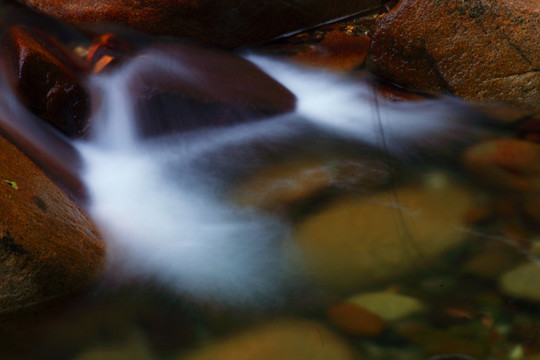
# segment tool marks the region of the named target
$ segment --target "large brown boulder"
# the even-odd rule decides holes
[[[375,27],[367,66],[372,72],[406,87],[431,93],[451,93],[469,100],[484,102],[501,102],[528,107],[536,110],[540,109],[540,0],[401,0],[397,6],[379,20]]]
[[[89,110],[89,102],[88,97],[79,80],[75,70],[76,65],[70,66],[70,60],[59,44],[41,32],[32,31],[19,26],[10,26],[0,39],[0,63],[18,96],[27,108],[35,114],[68,135],[73,136],[82,135],[87,127],[87,117]]]
[[[192,0],[172,1],[154,0],[132,1],[102,0],[98,1],[84,0],[24,0],[23,2],[48,14],[72,23],[86,23],[107,22],[124,24],[138,30],[155,34],[178,36],[228,48],[261,41],[296,30],[308,27],[353,13],[376,8],[381,6],[382,0],[253,0],[249,1],[237,0]]]
[[[0,313],[43,302],[78,289],[91,281],[102,268],[105,254],[104,244],[96,229],[80,207],[55,186],[34,163],[4,138],[0,136]]]

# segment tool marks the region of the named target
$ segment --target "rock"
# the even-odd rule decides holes
[[[358,192],[368,192],[390,185],[390,170],[385,163],[375,160],[342,159],[329,161],[323,161],[314,159],[300,161],[274,164],[264,168],[256,173],[238,186],[232,195],[238,204],[245,206],[254,206],[261,209],[273,211],[307,199],[314,196],[329,187],[351,190]]]
[[[391,322],[401,320],[424,310],[424,307],[422,303],[416,299],[408,296],[387,292],[378,292],[376,293],[368,293],[357,295],[347,299],[347,303],[353,304],[364,308],[377,315],[386,322]]]
[[[149,50],[129,64],[130,78],[128,86],[131,93],[136,95],[135,112],[142,134],[147,136],[206,127],[232,124],[248,120],[266,117],[290,111],[295,108],[296,98],[290,91],[267,75],[250,62],[227,52],[189,44],[161,45]]]
[[[493,331],[478,322],[471,322],[461,326],[457,326],[440,329],[420,323],[411,322],[399,325],[397,331],[402,335],[424,349],[424,354],[423,359],[431,357],[436,358],[442,355],[448,355],[447,359],[467,359],[471,358],[478,359],[485,359],[488,355],[490,351],[490,337]],[[457,356],[453,357],[454,353]]]
[[[332,324],[339,329],[349,334],[367,336],[376,336],[381,334],[385,326],[385,322],[376,314],[360,305],[348,302],[344,302],[330,307],[328,311],[328,318],[331,324]]]
[[[302,163],[293,163],[279,164],[268,167],[257,173],[239,186],[233,194],[233,198],[241,205],[247,205],[269,210],[274,210],[281,206],[290,204],[307,198],[329,186],[332,180],[332,175],[329,170],[324,165],[317,162],[304,162]]]
[[[188,0],[177,2],[149,0],[133,2],[120,2],[108,0],[95,1],[85,0],[81,1],[67,0],[24,0],[23,2],[59,19],[72,23],[117,23],[126,25],[138,30],[154,34],[176,36],[199,41],[208,44],[231,48],[265,40],[297,30],[313,26],[337,18],[362,11],[375,9],[381,5],[381,0],[303,0],[299,1],[281,0],[272,1],[262,0],[245,1],[227,0]]]
[[[0,60],[6,74],[18,96],[28,109],[69,136],[78,136],[83,135],[88,125],[87,118],[89,110],[89,102],[88,97],[73,69],[61,54],[62,50],[54,47],[54,41],[48,41],[43,36],[39,37],[36,33],[19,26],[11,26],[2,36],[0,42],[2,49]]]
[[[374,30],[367,62],[370,70],[376,74],[409,88],[437,94],[448,92],[472,101],[483,102],[502,102],[538,110],[540,106],[540,7],[538,0],[474,0],[469,1],[451,0],[403,0],[379,20]]]
[[[464,155],[464,162],[467,167],[482,183],[498,190],[517,193],[538,193],[540,190],[540,145],[536,143],[514,139],[501,139],[485,141],[475,145],[466,151]]]
[[[386,100],[394,102],[407,101],[407,102],[416,101],[422,101],[428,98],[423,94],[418,93],[414,92],[395,86],[392,84],[384,82],[379,82],[374,84],[374,88],[380,96]]]
[[[527,262],[516,267],[505,273],[500,277],[499,282],[500,287],[503,292],[510,296],[525,300],[540,302],[540,267],[537,263],[531,262]]]
[[[463,271],[474,276],[485,279],[496,279],[502,273],[512,267],[521,256],[515,249],[509,247],[509,245],[501,242],[488,241],[475,251],[470,258],[465,261],[462,267]]]
[[[139,331],[134,331],[128,339],[124,343],[106,346],[95,347],[84,352],[77,356],[74,360],[94,360],[98,359],[103,360],[147,360],[158,359],[151,352],[150,347],[143,334]]]
[[[316,322],[301,320],[280,320],[245,332],[234,336],[187,356],[178,357],[179,359],[190,360],[233,360],[244,359],[273,360],[277,359],[288,360],[306,359],[315,360],[357,360],[358,358],[347,344],[324,326]]]
[[[363,65],[366,58],[370,42],[370,38],[365,35],[354,36],[339,30],[334,30],[325,36],[325,38],[316,46],[306,51],[301,52],[292,57],[293,59],[312,66],[327,68],[340,71],[347,71],[352,70]]]
[[[89,283],[102,270],[105,252],[103,240],[99,236],[96,229],[80,207],[56,187],[31,161],[4,138],[0,138],[0,214],[2,214],[0,221],[0,312],[6,312],[43,302],[73,291]]]
[[[355,292],[365,286],[403,276],[412,271],[437,262],[444,253],[459,246],[464,240],[463,219],[471,203],[471,198],[468,192],[453,183],[434,188],[405,187],[368,196],[350,196],[339,199],[326,208],[297,225],[294,235],[299,251],[298,266],[305,268],[305,276],[323,287],[347,293]]]

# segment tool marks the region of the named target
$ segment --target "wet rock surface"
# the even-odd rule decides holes
[[[370,38],[366,35],[360,35],[356,36],[338,30],[334,30],[325,36],[323,40],[316,46],[295,55],[293,58],[301,63],[317,67],[329,68],[335,70],[348,71],[363,65],[367,55],[370,42]]]
[[[173,45],[162,45],[146,51],[130,65],[132,75],[127,86],[129,92],[135,95],[135,113],[142,135],[151,135],[164,134],[207,127],[229,125],[292,111],[295,107],[296,97],[282,85],[274,80],[251,63],[241,58],[222,51],[189,44],[175,44]]]
[[[225,1],[217,1],[213,0],[172,2],[156,1],[151,0],[134,2],[50,0],[25,0],[23,2],[59,19],[77,24],[82,23],[108,22],[125,24],[138,30],[161,35],[171,35],[195,40],[208,44],[231,48],[270,39],[277,36],[332,20],[347,15],[362,11],[375,9],[381,6],[381,0],[356,0],[338,1],[334,0],[270,1],[265,0],[244,2],[231,0]]]
[[[408,88],[434,93],[450,93],[475,102],[501,102],[529,108],[538,112],[540,100],[540,61],[538,55],[540,51],[540,5],[538,1],[482,0],[468,1],[402,0],[388,13],[380,19],[374,29],[367,67],[374,73]]]
[[[12,26],[5,31],[0,42],[3,49],[1,60],[5,73],[19,97],[29,110],[69,136],[79,136],[83,134],[88,126],[87,119],[89,108],[88,96],[82,86],[76,72],[76,64],[70,61],[59,43],[39,32],[29,30],[20,26]]]
[[[28,158],[2,137],[0,141],[0,214],[0,274],[0,312],[6,312],[47,301],[80,288],[96,277],[102,269],[105,255],[104,244],[97,231],[82,209],[57,188]]]

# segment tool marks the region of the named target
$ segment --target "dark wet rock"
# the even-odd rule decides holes
[[[327,316],[330,323],[338,329],[348,334],[372,337],[380,335],[385,328],[385,324],[384,320],[376,314],[365,308],[359,305],[346,302],[343,302],[330,307],[327,312]]]
[[[312,26],[353,13],[377,8],[381,6],[381,0],[256,0],[249,1],[227,0],[206,0],[166,1],[147,0],[143,1],[115,1],[107,0],[95,1],[85,0],[81,1],[67,0],[24,0],[23,2],[46,13],[71,23],[120,23],[138,30],[154,34],[171,35],[200,41],[204,43],[230,48],[262,41],[290,32]]]
[[[275,321],[265,325],[249,329],[243,333],[236,334],[209,346],[203,347],[194,353],[178,357],[178,359],[195,360],[235,360],[239,358],[239,354],[245,359],[273,360],[278,359],[288,360],[305,359],[330,360],[351,360],[359,358],[353,349],[340,337],[320,323],[312,321],[293,319],[284,319]]]
[[[69,136],[78,136],[83,134],[87,126],[87,117],[89,109],[88,95],[82,87],[76,73],[76,64],[70,61],[58,43],[40,32],[28,30],[18,26],[11,26],[3,35],[1,41],[2,52],[1,63],[3,69],[20,99],[30,111],[51,124]]]
[[[76,290],[89,283],[102,269],[105,253],[104,244],[96,229],[80,207],[70,199],[51,182],[36,165],[4,138],[0,137],[0,221],[0,312],[6,312],[44,302]]]
[[[226,125],[292,111],[295,106],[296,98],[290,91],[267,75],[251,63],[243,59],[222,51],[193,45],[174,44],[157,47],[141,55],[130,64],[130,80],[128,86],[135,99],[135,114],[143,135],[152,135],[196,129],[204,127]]]
[[[527,107],[537,111],[540,107],[540,8],[538,0],[476,0],[472,1],[444,0],[403,0],[379,20],[374,30],[367,67],[380,76],[412,89],[434,93],[451,93],[469,100],[483,102],[500,102]]]

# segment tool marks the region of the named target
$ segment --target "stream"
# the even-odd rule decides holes
[[[215,118],[215,110],[187,100],[180,108],[168,99],[143,114],[135,86],[147,75],[187,84],[203,99],[222,96],[214,81],[222,75],[201,63],[198,67],[169,51],[168,46],[203,55],[208,49],[182,43],[146,47],[109,70],[89,75],[85,83],[91,95],[90,132],[81,139],[68,139],[27,112],[4,79],[0,77],[0,121],[4,132],[19,140],[19,146],[53,159],[56,167],[77,175],[87,192],[84,205],[106,241],[107,257],[103,274],[87,288],[6,322],[11,324],[0,342],[1,359],[159,359],[216,360],[249,359],[413,359],[536,359],[525,354],[540,354],[539,301],[509,290],[505,284],[519,265],[538,264],[539,247],[534,221],[520,221],[500,209],[516,198],[511,194],[501,200],[496,187],[484,186],[465,159],[477,154],[469,150],[481,142],[515,137],[514,129],[477,107],[451,96],[427,97],[413,101],[392,101],[379,92],[376,78],[364,71],[341,73],[310,67],[252,49],[226,55],[247,62],[287,89],[295,98],[294,109],[239,121],[192,126],[191,117]],[[234,97],[244,93],[242,79],[230,86]],[[533,280],[534,271],[520,276]]]

